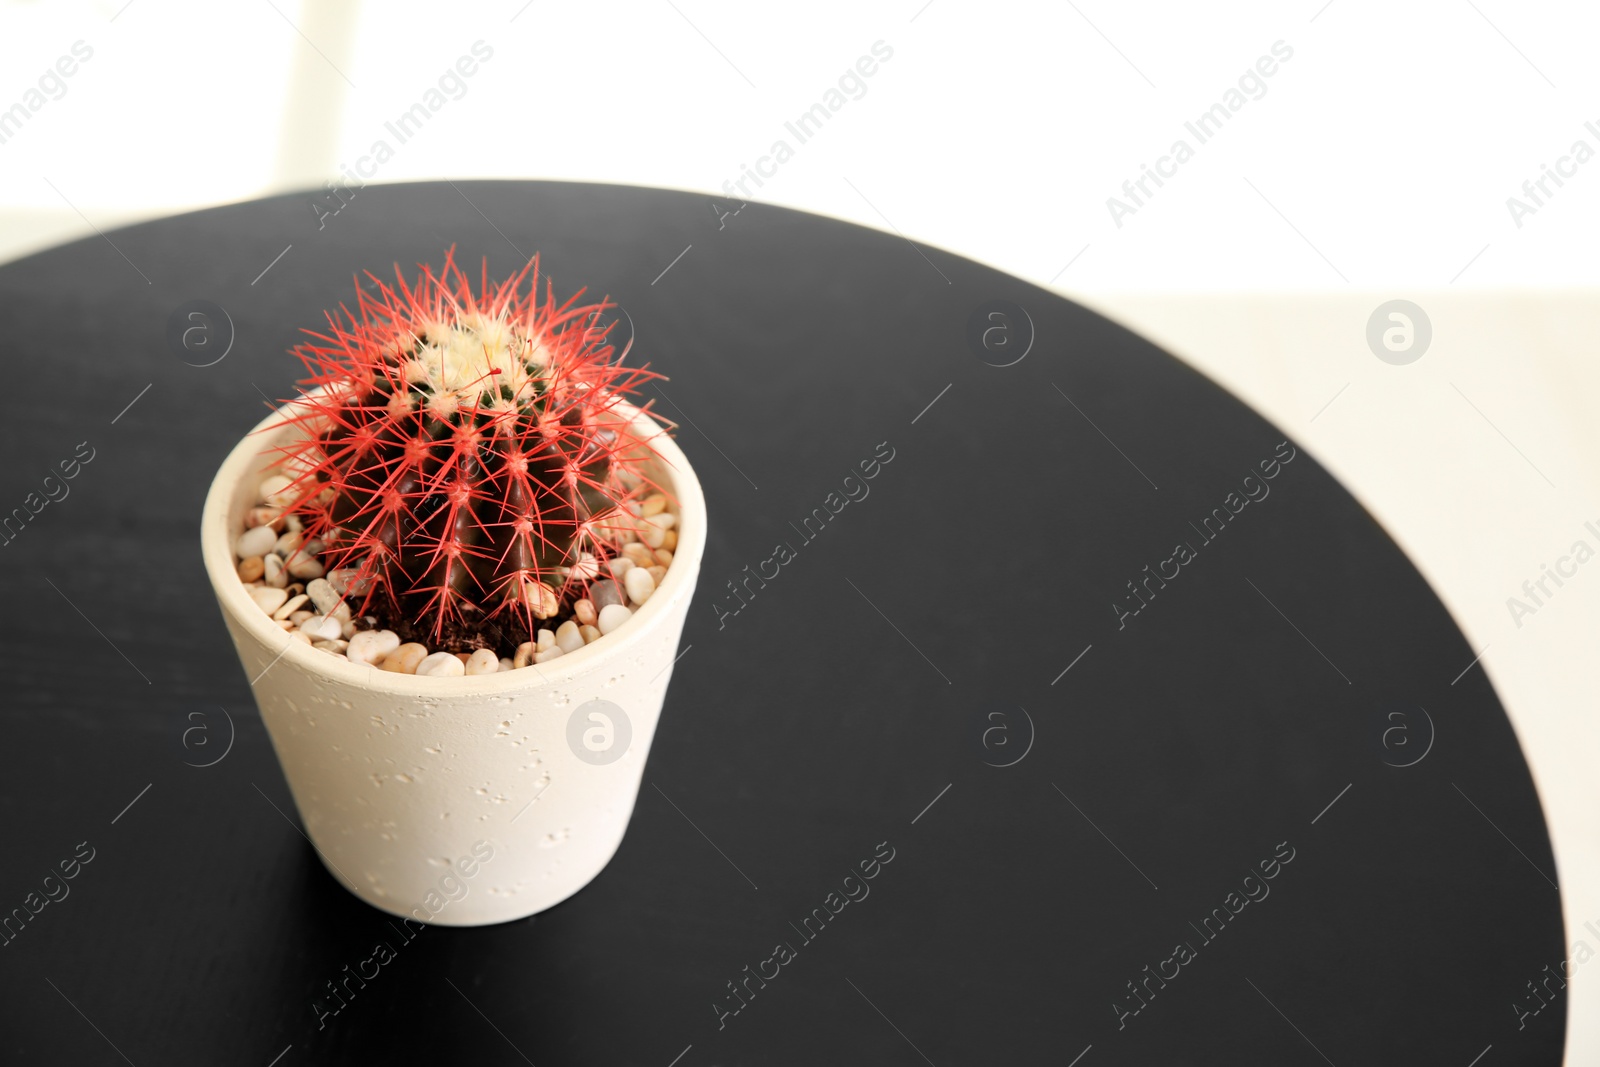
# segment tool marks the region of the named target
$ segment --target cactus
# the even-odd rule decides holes
[[[376,610],[430,634],[433,648],[464,642],[461,634],[485,627],[510,635],[507,644],[530,640],[538,623],[563,613],[615,553],[617,537],[631,525],[630,501],[654,487],[642,462],[648,456],[619,406],[642,382],[661,376],[645,368],[626,368],[595,319],[610,303],[578,304],[582,290],[559,305],[548,277],[542,301],[537,257],[512,278],[490,285],[486,261],[477,294],[455,262],[453,248],[438,271],[426,265],[409,286],[397,265],[395,287],[368,273],[374,292],[357,285],[357,309],[327,314],[328,329],[293,350],[307,368],[306,394],[284,411],[302,429],[301,440],[282,448],[284,472],[292,478],[289,513],[300,516],[309,552],[319,549],[335,583],[364,612]]]

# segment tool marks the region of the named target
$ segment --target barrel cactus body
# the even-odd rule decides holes
[[[436,644],[450,644],[450,633],[491,622],[527,641],[540,621],[556,616],[604,566],[631,520],[630,502],[653,489],[624,403],[641,382],[658,376],[645,368],[626,368],[598,320],[610,303],[580,304],[581,292],[558,304],[535,259],[513,278],[492,285],[485,270],[476,292],[451,255],[439,271],[425,265],[410,284],[397,268],[394,286],[368,275],[369,289],[358,284],[356,309],[328,315],[328,328],[295,350],[309,372],[306,398],[287,417],[303,425],[304,438],[283,451],[292,507],[339,585],[363,608],[424,625]]]

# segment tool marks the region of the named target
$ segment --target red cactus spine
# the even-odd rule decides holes
[[[281,450],[308,541],[321,542],[324,561],[366,612],[374,603],[425,627],[437,643],[454,623],[469,627],[511,613],[528,640],[538,621],[553,617],[615,552],[614,534],[631,521],[627,506],[639,493],[653,489],[642,461],[648,456],[621,405],[640,383],[660,376],[645,368],[626,368],[596,320],[610,303],[578,304],[582,291],[558,305],[548,278],[542,301],[537,257],[509,280],[490,285],[486,265],[476,294],[451,251],[438,272],[425,265],[410,285],[397,267],[394,287],[369,274],[375,292],[358,287],[356,310],[328,314],[328,330],[295,349],[310,375],[300,383],[309,390],[286,418],[303,426],[304,439]]]

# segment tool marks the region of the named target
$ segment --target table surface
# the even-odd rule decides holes
[[[1600,777],[1593,772],[1600,743],[1600,675],[1594,671],[1593,636],[1600,631],[1600,591],[1587,578],[1536,588],[1543,564],[1554,568],[1577,540],[1597,546],[1591,526],[1600,527],[1600,422],[1592,418],[1600,382],[1592,338],[1600,334],[1600,290],[1340,288],[1317,292],[1248,294],[1068,293],[1194,365],[1295,437],[1373,514],[1423,574],[1471,643],[1474,667],[1489,676],[1518,737],[1540,796],[1559,874],[1569,950],[1574,959],[1590,958],[1600,924]],[[1416,303],[1431,322],[1432,343],[1416,361],[1398,366],[1379,359],[1365,333],[1374,311],[1398,296]],[[1600,1064],[1600,984],[1579,978],[1568,989],[1567,1062]],[[1544,604],[1527,597],[1525,581]]]
[[[1204,377],[1093,312],[996,271],[889,235],[781,209],[626,187],[479,182],[368,187],[321,223],[306,196],[257,201],[113,232],[0,267],[0,341],[8,372],[4,504],[37,510],[0,553],[11,602],[0,650],[12,686],[0,803],[11,841],[0,908],[38,908],[0,954],[7,1062],[322,1062],[655,1063],[1388,1063],[1560,1063],[1566,1001],[1552,970],[1564,956],[1559,889],[1539,803],[1506,716],[1482,671],[1458,672],[1474,654],[1430,589],[1377,524],[1306,452]],[[448,245],[504,275],[537,250],[560,286],[611,294],[625,311],[619,327],[670,381],[655,391],[703,480],[714,525],[680,660],[628,837],[607,870],[572,900],[520,924],[402,935],[328,877],[305,840],[206,582],[195,542],[200,503],[220,458],[296,376],[286,349],[367,270],[438,259]],[[171,312],[200,298],[226,310],[226,356],[212,363],[167,341]],[[890,449],[894,459],[811,540],[795,529],[863,460]],[[395,958],[320,1027],[312,1005],[384,941]],[[796,557],[736,614],[726,585],[784,541]],[[874,855],[888,855],[864,899],[841,901],[842,877]],[[783,943],[793,951],[774,979],[746,981]],[[839,910],[808,939],[806,915]],[[78,456],[71,482],[43,479]],[[45,879],[78,856],[70,883]]]

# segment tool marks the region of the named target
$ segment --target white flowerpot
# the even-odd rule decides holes
[[[657,591],[620,627],[591,644],[543,664],[483,676],[427,677],[384,672],[293,640],[254,603],[238,576],[232,546],[273,452],[294,433],[280,414],[269,416],[229,454],[211,486],[202,517],[201,539],[204,562],[305,829],[330,873],[363,901],[398,916],[449,926],[483,925],[522,918],[557,904],[596,877],[621,844],[637,796],[705,546],[706,516],[701,487],[682,452],[651,419],[630,408],[634,430],[650,444],[654,477],[676,501],[679,518],[676,553]]]

